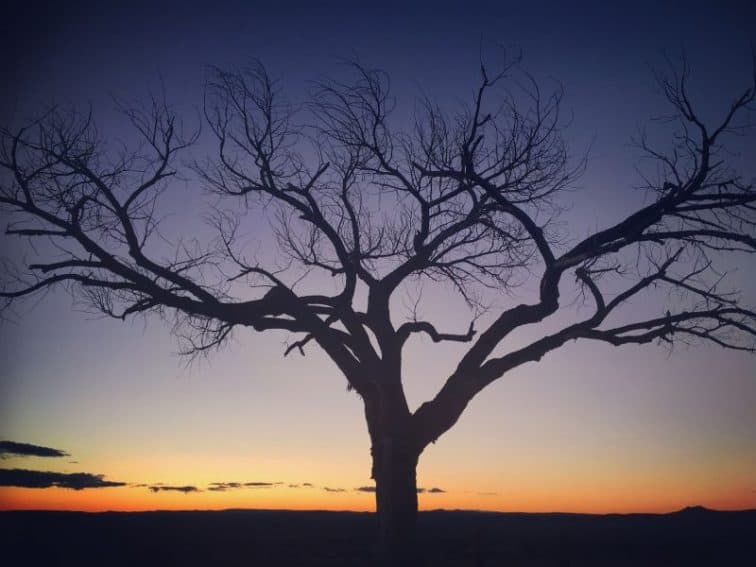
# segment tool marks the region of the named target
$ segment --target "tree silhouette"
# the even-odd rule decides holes
[[[578,338],[616,345],[708,341],[729,349],[754,351],[756,314],[731,291],[713,263],[720,255],[755,252],[756,190],[729,167],[723,140],[745,127],[756,97],[753,85],[736,98],[719,123],[706,126],[694,109],[687,91],[688,65],[659,80],[678,125],[668,150],[655,150],[645,138],[639,144],[658,166],[645,187],[652,199],[619,222],[581,239],[568,239],[553,226],[560,211],[560,196],[584,170],[584,160],[571,165],[562,135],[561,90],[546,94],[515,61],[493,75],[484,65],[472,104],[451,114],[429,99],[423,100],[407,128],[395,130],[390,118],[394,105],[385,73],[354,64],[352,82],[326,81],[317,85],[298,122],[262,65],[240,73],[213,69],[204,97],[204,118],[217,144],[217,154],[190,166],[208,190],[233,202],[234,209],[213,208],[211,218],[219,238],[205,245],[181,243],[169,259],[158,252],[158,197],[180,171],[178,156],[199,138],[185,132],[173,110],[158,96],[143,108],[122,109],[142,140],[137,149],[108,151],[90,116],[54,109],[20,131],[2,130],[0,203],[12,218],[6,232],[34,242],[35,263],[7,268],[1,296],[10,302],[62,283],[101,312],[119,319],[150,312],[173,316],[195,354],[220,345],[236,327],[287,331],[296,335],[285,354],[315,344],[326,352],[362,399],[370,438],[381,542],[388,564],[411,562],[417,507],[416,466],[423,449],[454,425],[474,395],[510,371]],[[402,386],[402,352],[413,334],[426,334],[435,344],[453,340],[470,345],[435,397],[411,412]],[[447,332],[416,316],[400,323],[391,312],[391,298],[403,283],[416,279],[449,282],[471,307],[470,327]],[[518,349],[502,350],[504,339],[518,328],[540,322],[561,311],[560,288],[570,274],[593,312]],[[245,213],[263,206],[271,219],[278,255],[256,260],[241,250],[238,234]],[[537,298],[493,313],[488,327],[476,333],[480,289],[515,291],[523,276],[538,284]],[[659,287],[676,292],[664,313],[640,320],[620,308],[633,298]],[[319,292],[298,292],[300,277],[321,286]]]

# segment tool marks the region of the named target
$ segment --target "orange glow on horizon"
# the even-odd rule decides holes
[[[192,510],[219,510],[236,508],[280,509],[303,510],[340,510],[369,511],[375,508],[372,494],[352,492],[330,493],[318,488],[293,489],[276,488],[231,490],[222,492],[202,492],[185,494],[180,492],[170,491],[154,493],[145,488],[130,487],[94,489],[77,491],[59,488],[36,489],[35,488],[0,488],[0,510],[64,510],[94,512],[113,511]]]
[[[49,510],[94,512],[117,511],[130,512],[164,510],[219,510],[241,508],[291,510],[298,511],[317,510],[371,512],[375,510],[374,494],[352,490],[341,492],[328,492],[320,488],[289,488],[245,489],[216,492],[205,491],[187,494],[170,491],[153,493],[146,488],[132,487],[75,490],[59,488],[34,489],[28,488],[4,487],[0,489],[0,511],[19,510]],[[419,495],[419,510],[456,509],[508,512],[636,513],[667,513],[692,505],[700,505],[719,510],[739,510],[756,508],[756,500],[753,493],[745,490],[729,490],[697,500],[685,499],[676,494],[666,494],[660,490],[657,494],[613,495],[611,500],[600,494],[573,493],[555,494],[551,493],[511,495],[467,492]]]

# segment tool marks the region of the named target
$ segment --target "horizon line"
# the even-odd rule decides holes
[[[112,514],[184,513],[206,512],[211,513],[234,512],[278,512],[301,513],[338,513],[364,514],[375,515],[376,511],[341,509],[304,509],[282,508],[215,508],[157,509],[133,510],[92,510],[29,508],[15,508],[13,509],[0,509],[0,513],[17,513],[21,512],[42,513]],[[616,516],[645,515],[664,516],[687,512],[718,513],[756,512],[756,508],[720,509],[697,505],[692,505],[664,512],[646,512],[642,511],[626,512],[574,512],[557,510],[537,512],[489,510],[481,509],[451,508],[418,509],[418,514],[443,512],[458,513],[500,514],[519,515],[565,515],[588,516]]]

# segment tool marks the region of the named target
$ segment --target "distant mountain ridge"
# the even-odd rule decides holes
[[[716,510],[699,505],[695,505],[693,506],[689,506],[677,511],[672,513],[683,514],[698,514],[715,512],[719,512],[719,510]]]

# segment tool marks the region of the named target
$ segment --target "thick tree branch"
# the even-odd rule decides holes
[[[436,343],[444,341],[465,342],[471,341],[475,334],[474,323],[471,323],[467,332],[463,334],[445,333],[439,333],[433,325],[426,321],[415,321],[402,324],[397,330],[397,339],[402,344],[407,340],[412,333],[425,333]]]

